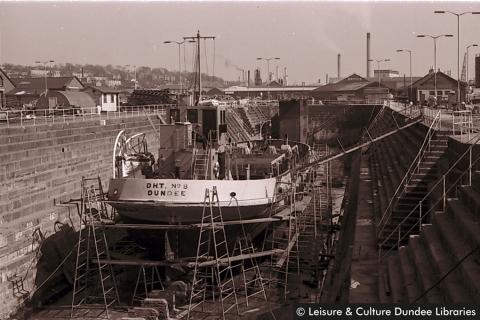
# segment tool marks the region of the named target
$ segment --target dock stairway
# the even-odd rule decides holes
[[[468,170],[462,173],[458,180],[446,190],[446,198],[436,199],[437,207],[426,212],[431,218],[429,224],[420,224],[420,233],[404,237],[409,241],[399,243],[398,250],[390,250],[380,253],[380,257],[379,294],[381,303],[471,303],[476,304],[480,303],[480,172],[470,170],[480,159],[478,155]],[[442,211],[437,210],[443,207]]]
[[[377,228],[377,237],[380,243],[382,243],[383,249],[387,249],[398,244],[395,240],[385,241],[387,237],[396,226],[415,208],[417,215],[409,221],[404,221],[404,227],[398,232],[402,233],[416,231],[410,228],[416,221],[417,216],[428,209],[428,203],[422,203],[418,205],[420,201],[428,192],[428,185],[437,180],[438,172],[437,173],[438,162],[448,148],[448,134],[439,130],[441,112],[439,111],[433,120],[418,152],[404,176],[396,188],[390,200],[381,217],[379,217],[376,224]]]
[[[80,212],[81,227],[79,231],[77,247],[77,251],[71,309],[71,318],[83,318],[96,317],[109,318],[109,308],[119,302],[119,298],[114,273],[111,265],[102,261],[106,261],[110,260],[110,255],[106,238],[104,224],[113,223],[106,207],[102,185],[100,177],[92,179],[82,178],[81,187],[82,192]]]

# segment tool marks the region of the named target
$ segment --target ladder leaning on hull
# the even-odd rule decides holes
[[[187,319],[190,319],[194,310],[198,307],[202,306],[202,312],[208,293],[207,288],[211,287],[213,297],[215,297],[216,290],[219,295],[222,315],[223,320],[228,312],[235,311],[239,315],[238,303],[233,275],[232,266],[229,255],[228,245],[216,187],[214,186],[212,190],[206,188],[205,193],[201,224],[198,241],[196,258],[189,304],[188,309]],[[213,262],[213,265],[206,267],[201,267],[200,263],[205,260]]]
[[[108,213],[106,206],[100,177],[92,179],[82,178],[81,187],[82,196],[81,198],[80,221],[81,224],[78,237],[76,262],[72,295],[71,314],[71,318],[81,318],[97,317],[110,318],[109,308],[114,304],[119,302],[119,298],[114,275],[112,265],[101,261],[110,260],[110,256],[104,226],[105,223],[112,223],[111,217]],[[99,312],[93,312],[94,309]]]

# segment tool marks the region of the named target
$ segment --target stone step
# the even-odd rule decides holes
[[[404,281],[404,285],[406,290],[407,302],[411,302],[415,301],[415,299],[419,297],[421,293],[419,286],[416,279],[414,266],[409,253],[410,249],[408,246],[403,246],[398,249],[399,260],[402,273]],[[424,301],[419,301],[420,304]]]
[[[391,290],[391,297],[392,303],[405,303],[407,299],[401,270],[398,255],[394,254],[389,256],[387,260],[387,266],[388,278]]]
[[[438,279],[442,278],[450,271],[454,264],[453,263],[448,256],[446,248],[442,246],[442,244],[435,230],[432,225],[424,225],[422,229],[421,237],[427,250]],[[442,281],[439,286],[442,287],[446,297],[448,297],[449,302],[456,303],[466,303],[471,302],[468,292],[462,282],[461,276],[458,270],[452,272],[446,277]]]
[[[472,185],[473,189],[474,189],[478,192],[480,192],[480,172],[478,171],[472,173]]]
[[[453,258],[456,263],[469,254],[474,247],[461,236],[462,231],[458,227],[445,213],[440,212],[433,215],[433,225],[439,235],[442,242],[447,252]],[[480,255],[480,253],[477,253],[463,261],[459,267],[460,270],[463,277],[463,284],[470,289],[470,294],[476,302],[480,301],[480,263],[478,259]]]
[[[462,202],[470,211],[477,222],[480,221],[480,193],[477,191],[471,186],[465,186],[460,188],[459,197],[459,199],[463,201]]]
[[[412,255],[415,267],[416,273],[417,282],[421,287],[422,294],[430,288],[436,283],[437,279],[432,272],[433,268],[425,252],[425,248],[423,247],[422,242],[419,236],[411,236],[409,240],[409,246],[411,250]],[[428,292],[425,296],[428,303],[441,303],[445,302],[444,297],[438,285]]]
[[[473,215],[468,210],[461,202],[460,200],[449,200],[447,204],[447,213],[454,223],[456,223],[462,232],[462,235],[473,245],[480,245],[480,223],[474,219]]]

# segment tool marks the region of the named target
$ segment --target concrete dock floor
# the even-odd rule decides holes
[[[362,154],[360,169],[360,176],[356,219],[355,234],[353,244],[351,271],[351,283],[349,295],[349,303],[374,303],[379,301],[378,294],[378,275],[377,244],[375,230],[373,205],[371,199],[371,180],[368,163],[368,159]]]

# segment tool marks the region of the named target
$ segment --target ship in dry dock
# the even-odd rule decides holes
[[[202,209],[206,204],[205,189],[217,187],[219,204],[224,221],[237,221],[268,217],[285,198],[288,185],[292,182],[292,171],[298,165],[305,161],[309,154],[309,146],[303,143],[276,139],[269,139],[235,142],[227,134],[224,116],[226,107],[214,102],[184,108],[185,113],[198,112],[199,122],[194,130],[191,122],[177,122],[173,124],[161,126],[159,133],[162,143],[157,149],[159,154],[154,157],[149,148],[144,134],[140,133],[129,136],[122,130],[117,137],[114,154],[113,176],[109,184],[108,201],[117,211],[125,223],[171,225],[172,229],[176,226],[199,224],[202,219]],[[140,232],[135,236],[143,244],[163,252],[166,247],[180,257],[194,256],[193,248],[198,236],[193,230],[173,230],[166,232]],[[263,224],[248,224],[248,232],[253,239],[264,229]],[[236,232],[229,231],[230,240],[235,240]],[[238,225],[230,227],[238,230]]]

